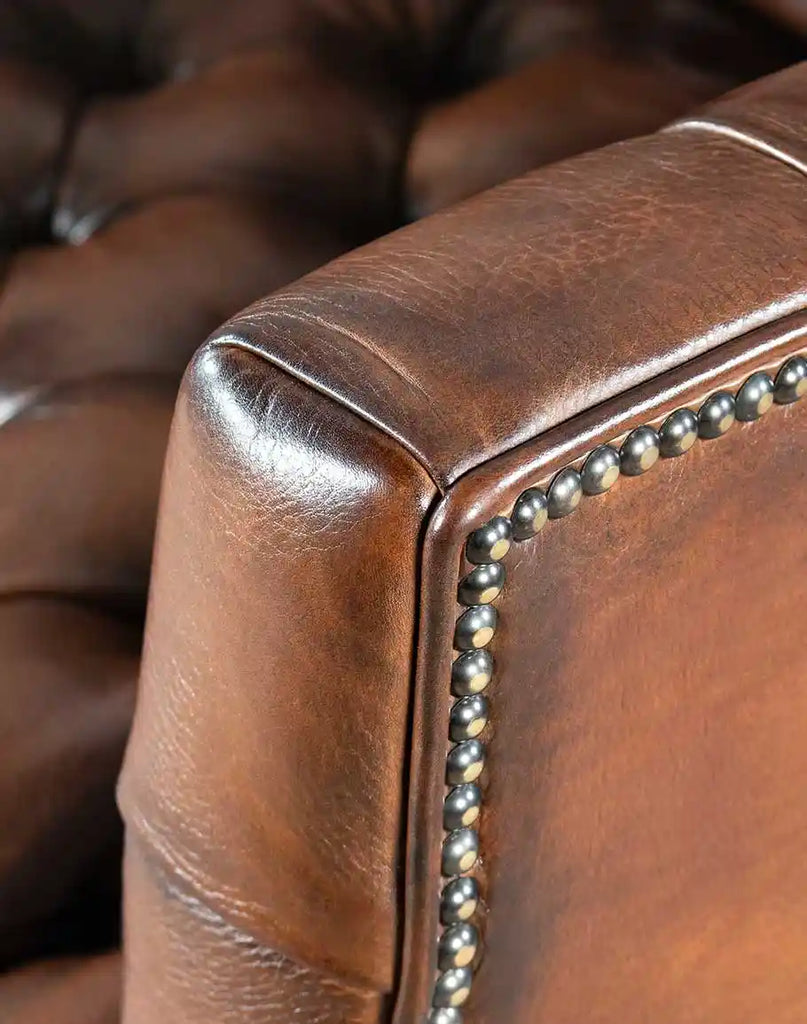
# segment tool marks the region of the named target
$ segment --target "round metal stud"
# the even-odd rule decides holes
[[[526,490],[520,495],[515,504],[512,515],[512,527],[513,537],[517,540],[526,540],[538,533],[546,523],[548,516],[548,505],[547,498],[539,488],[531,488]]]
[[[428,1017],[428,1024],[463,1024],[463,1016],[460,1009],[452,1007],[441,1007],[432,1009]]]
[[[438,968],[443,971],[453,968],[470,966],[475,958],[479,947],[479,933],[473,925],[466,923],[460,923],[449,928],[443,933],[440,939],[438,949]]]
[[[760,371],[751,375],[745,382],[738,391],[735,402],[735,411],[737,420],[743,422],[749,422],[757,420],[769,411],[774,401],[774,383],[768,374]]]
[[[661,455],[667,458],[678,457],[690,450],[697,440],[698,432],[698,419],[692,411],[684,408],[675,411],[666,418],[659,431],[659,446]]]
[[[462,784],[450,790],[444,802],[443,815],[444,828],[448,831],[471,826],[479,818],[482,800],[481,790],[474,784]]]
[[[458,590],[458,599],[460,603],[467,605],[486,604],[492,602],[500,593],[505,581],[505,567],[497,562],[477,565],[460,583]]]
[[[619,477],[620,469],[620,460],[619,453],[612,447],[608,445],[603,445],[594,449],[586,459],[581,472],[581,482],[584,493],[588,495],[599,495],[609,490]]]
[[[446,782],[449,786],[453,786],[476,781],[481,774],[484,766],[484,747],[482,743],[474,738],[460,743],[451,749],[446,758]]]
[[[454,645],[457,650],[473,650],[486,646],[491,640],[495,632],[498,616],[495,608],[489,605],[478,605],[470,608],[461,615],[456,623]]]
[[[464,1004],[469,997],[473,978],[471,970],[467,968],[453,968],[440,975],[436,981],[432,1001],[434,1006],[440,1008],[455,1008]]]
[[[471,533],[466,541],[466,557],[471,563],[482,564],[500,560],[507,554],[511,544],[512,531],[510,521],[502,516],[497,516]]]
[[[461,654],[452,664],[451,685],[452,693],[456,696],[466,696],[478,693],[485,689],[490,683],[493,669],[493,659],[489,652],[484,650],[473,650]]]
[[[704,439],[715,439],[725,434],[735,422],[735,403],[734,398],[729,392],[723,391],[714,394],[707,398],[698,412],[699,430],[699,436]]]
[[[654,466],[660,454],[659,439],[657,432],[649,426],[640,426],[631,432],[622,444],[620,451],[621,472],[628,476],[639,476],[646,472]]]
[[[789,404],[807,395],[807,359],[801,356],[795,356],[788,360],[781,368],[776,376],[774,396],[775,400],[778,404]]]
[[[548,489],[548,516],[552,519],[561,518],[573,512],[579,504],[583,493],[580,475],[575,469],[568,467],[559,472],[554,478]]]
[[[452,880],[443,888],[441,900],[441,920],[444,925],[448,925],[469,920],[476,912],[479,902],[479,888],[477,880],[471,877],[460,877]]]
[[[450,714],[450,723],[449,730],[451,739],[457,742],[474,738],[480,735],[487,723],[489,711],[488,700],[484,695],[477,694],[462,698],[455,703]]]
[[[442,875],[449,877],[464,874],[471,870],[477,861],[479,850],[479,842],[478,833],[470,828],[463,828],[451,832],[443,841],[441,865]]]

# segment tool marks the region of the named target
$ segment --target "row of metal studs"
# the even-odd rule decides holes
[[[457,655],[452,665],[451,690],[454,699],[449,721],[450,747],[446,761],[446,795],[443,810],[444,837],[440,870],[447,880],[442,891],[440,909],[442,928],[438,946],[438,976],[434,987],[429,1024],[462,1024],[462,1006],[470,994],[474,968],[480,957],[480,933],[471,921],[479,903],[478,883],[470,874],[479,856],[479,836],[476,826],[483,798],[477,781],[484,768],[485,748],[479,737],[488,722],[489,704],[484,692],[492,679],[493,660],[487,648],[497,628],[497,611],[491,604],[499,595],[506,579],[502,561],[513,541],[524,541],[539,532],[548,520],[565,517],[576,509],[583,495],[599,495],[609,490],[621,475],[638,476],[650,470],[660,456],[670,458],[685,454],[697,440],[722,437],[736,421],[747,422],[759,419],[775,404],[791,404],[807,394],[807,358],[797,355],[784,362],[774,379],[764,372],[752,373],[735,395],[723,390],[708,396],[696,413],[685,407],[672,412],[658,430],[646,425],[634,429],[619,447],[600,445],[587,456],[580,471],[568,466],[556,475],[545,492],[535,486],[522,492],[509,517],[498,515],[469,535],[465,549],[466,559],[474,566],[459,583],[458,601],[466,607],[456,622],[454,644]]]

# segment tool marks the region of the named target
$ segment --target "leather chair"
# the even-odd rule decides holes
[[[805,48],[801,5],[547,3],[353,4],[117,0],[0,2],[0,462],[4,484],[0,547],[3,775],[0,781],[0,961],[27,968],[0,977],[0,1019],[9,1023],[107,1024],[117,1018],[118,957],[72,958],[114,944],[119,832],[111,793],[131,714],[159,475],[177,378],[200,338],[241,306],[361,242],[541,164],[651,130],[733,85],[797,60]],[[124,799],[141,840],[132,840],[131,976],[126,1020],[316,1019],[361,1020],[422,1013],[437,953],[424,916],[411,909],[436,875],[424,796],[425,832],[403,806],[422,789],[408,757],[432,749],[413,688],[415,619],[428,605],[415,595],[437,491],[459,493],[454,476],[552,424],[525,418],[506,374],[465,423],[471,463],[448,450],[412,490],[412,466],[402,449],[412,425],[448,415],[428,391],[441,383],[448,409],[462,410],[454,358],[479,390],[497,380],[484,363],[520,343],[547,362],[556,358],[524,309],[499,338],[497,312],[471,271],[498,267],[494,296],[536,277],[532,259],[501,269],[518,250],[514,223],[507,227],[505,191],[408,230],[380,248],[382,261],[412,239],[412,267],[379,267],[377,329],[436,357],[411,384],[385,352],[356,367],[368,309],[361,251],[334,294],[338,318],[315,283],[311,308],[283,306],[283,325],[315,317],[319,339],[306,327],[299,357],[322,359],[322,388],[334,386],[333,421],[283,449],[295,461],[286,530],[321,528],[325,560],[314,566],[319,540],[308,538],[293,572],[279,516],[276,588],[286,588],[296,640],[312,657],[274,691],[248,674],[270,664],[271,631],[240,647],[234,633],[206,635],[245,659],[228,720],[222,707],[208,753],[230,788],[246,766],[257,774],[237,792],[237,828],[219,851],[218,790],[194,794],[198,782],[176,768],[187,748],[165,745],[144,768],[139,760],[160,732],[145,684]],[[651,378],[679,363],[692,338],[674,337],[663,367],[653,360],[653,339],[632,336],[607,372],[594,360],[553,379],[557,424],[576,413],[574,391],[607,379]],[[183,600],[152,615],[148,676],[171,673],[163,630],[182,629],[194,674],[210,661],[185,599],[189,565],[159,571],[154,608],[173,577]],[[370,433],[338,382],[358,369],[380,400],[391,381],[415,398],[396,445]],[[550,173],[572,176],[567,200],[548,178],[544,229],[565,261],[572,251],[559,235],[565,201],[596,227],[587,167],[596,156]],[[231,438],[234,425],[208,423],[231,351],[216,343],[195,365],[185,393],[203,396],[208,366],[210,398],[192,429]],[[182,862],[177,820],[163,821],[172,789],[152,789],[164,767],[177,787],[179,817],[196,829],[193,800],[208,806],[212,826],[202,850]],[[373,520],[390,515],[401,536],[355,536],[369,557],[328,563],[361,505]],[[438,264],[462,255],[459,292],[446,287],[428,333],[413,333]],[[321,416],[308,377],[283,371],[276,416]],[[341,734],[317,729],[318,703],[304,698],[314,664],[321,673],[324,723],[335,713],[333,680],[351,677]],[[203,521],[221,481],[180,513],[170,470],[163,532]],[[243,629],[257,628],[245,578],[262,566],[233,544],[230,577],[244,602]],[[316,480],[328,452],[337,513],[303,501],[303,473]],[[204,740],[203,717],[188,707],[176,724],[195,751]],[[294,618],[294,593],[320,589],[313,621]],[[657,304],[680,301],[681,267],[670,257],[669,281]],[[511,213],[544,246],[531,200]],[[253,761],[247,744],[260,728],[275,760]],[[648,176],[626,148],[623,188]],[[767,205],[775,199],[762,165],[748,172]],[[473,210],[487,209],[501,255],[494,251]],[[287,721],[277,700],[287,684],[300,719]],[[675,222],[702,208],[694,185]],[[456,295],[472,292],[477,311],[450,309]],[[492,426],[494,415],[510,408],[511,432]],[[512,964],[531,971],[537,961],[511,949]],[[374,621],[360,645],[353,645],[366,611]],[[355,303],[355,338],[339,331]],[[747,261],[754,230],[734,241]],[[572,339],[561,331],[555,344],[572,356]],[[195,865],[224,900],[210,899]],[[382,510],[393,484],[402,504]],[[708,254],[702,227],[689,244]],[[406,819],[422,856],[407,847]],[[494,969],[490,943],[480,980]],[[747,274],[764,277],[755,253]],[[289,351],[270,348],[292,370]],[[267,821],[265,793],[278,803]],[[510,588],[491,606],[505,610]],[[377,677],[381,693],[363,693]]]
[[[127,1024],[286,1021],[507,1024],[720,1024],[800,1022],[807,1012],[807,911],[804,609],[807,599],[807,273],[807,64],[746,87],[652,135],[542,169],[355,251],[253,306],[217,331],[194,359],[180,393],[168,454],[141,689],[120,795],[129,830],[126,865]]]

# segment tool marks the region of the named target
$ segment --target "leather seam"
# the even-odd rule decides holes
[[[408,454],[421,470],[425,472],[441,497],[445,495],[447,488],[447,482],[404,437],[371,415],[356,403],[307,374],[297,369],[272,353],[254,344],[247,338],[237,333],[227,333],[210,338],[207,343],[208,348],[234,348],[254,355],[305,385],[309,389],[326,397],[340,406],[347,409],[360,419],[393,440],[399,447]],[[387,368],[397,373],[394,367],[386,361],[382,359]],[[323,325],[330,329],[332,325]]]
[[[338,985],[343,990],[362,997],[373,996],[384,996],[384,992],[368,986],[364,987],[338,974],[332,974],[275,948],[268,946],[256,936],[232,920],[223,907],[214,905],[209,899],[203,899],[197,886],[191,883],[185,872],[177,869],[178,863],[161,843],[154,843],[147,828],[137,828],[127,832],[127,844],[136,849],[142,867],[166,901],[178,903],[194,918],[225,930],[235,943],[240,945],[251,944],[257,949],[272,955],[275,959],[296,967],[325,982]]]
[[[718,119],[704,118],[689,118],[664,128],[664,132],[670,132],[689,130],[707,133],[729,139],[745,148],[769,157],[797,172],[803,176],[807,176],[807,166],[787,151],[751,133],[746,132]]]

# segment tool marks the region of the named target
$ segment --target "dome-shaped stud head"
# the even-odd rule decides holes
[[[515,504],[512,515],[512,528],[513,536],[516,540],[521,541],[528,539],[538,533],[544,526],[548,518],[548,502],[544,492],[537,488],[529,488],[520,495]]]
[[[466,556],[469,561],[476,564],[483,564],[500,560],[506,555],[510,548],[512,536],[512,529],[509,520],[502,516],[497,516],[471,533],[466,542]]]
[[[774,396],[775,400],[778,404],[790,404],[807,395],[807,360],[802,356],[795,356],[788,360],[781,368],[776,376]]]
[[[624,441],[620,449],[620,464],[622,474],[632,477],[642,475],[651,469],[659,458],[660,450],[658,434],[654,429],[648,426],[640,426],[631,432]]]
[[[506,575],[504,566],[500,563],[495,562],[476,565],[472,571],[466,575],[459,585],[458,590],[458,599],[460,603],[470,606],[478,604],[486,604],[492,602],[500,593],[504,584]]]
[[[444,801],[443,816],[443,826],[448,831],[471,826],[478,820],[481,808],[482,800],[481,790],[475,783],[460,785],[451,789]]]
[[[439,941],[438,952],[438,966],[441,971],[459,967],[467,967],[471,965],[476,957],[479,947],[479,934],[476,927],[468,923],[460,923],[449,928],[444,931]]]
[[[463,1005],[467,1000],[470,994],[473,977],[472,971],[468,968],[453,968],[440,975],[436,981],[432,1001],[434,1006],[440,1008],[455,1008]]]
[[[679,409],[670,414],[663,423],[658,433],[660,454],[666,458],[678,457],[689,451],[696,442],[698,435],[698,421],[696,416],[690,409]]]
[[[489,707],[487,698],[481,694],[477,694],[459,699],[451,709],[449,729],[450,736],[453,741],[459,742],[477,737],[482,733],[488,721]]]
[[[705,400],[698,413],[699,435],[703,440],[716,439],[727,433],[734,423],[736,417],[734,397],[728,391],[721,391],[710,396]]]
[[[757,420],[769,411],[774,401],[774,382],[768,374],[763,372],[758,372],[751,375],[740,388],[735,399],[735,412],[737,421],[748,422]]]
[[[455,1007],[440,1007],[431,1009],[428,1018],[428,1024],[463,1024],[463,1015],[460,1009]]]
[[[459,743],[449,751],[446,760],[446,782],[449,786],[453,786],[476,781],[482,773],[484,766],[484,746],[479,740],[471,739]]]
[[[459,651],[479,649],[487,645],[492,639],[497,625],[498,617],[495,608],[489,605],[478,605],[470,608],[461,615],[457,621],[455,629],[454,646]]]
[[[458,877],[447,883],[443,889],[441,897],[440,912],[441,920],[444,925],[448,925],[468,920],[474,916],[479,904],[479,888],[477,880],[471,877]]]
[[[570,514],[576,509],[580,502],[583,493],[580,475],[574,468],[568,467],[559,472],[552,481],[547,491],[548,507],[548,515],[550,519],[558,519]]]
[[[484,690],[491,681],[493,669],[493,658],[488,651],[479,649],[466,652],[461,655],[453,662],[451,676],[451,688],[454,695],[460,697],[475,694]]]
[[[581,471],[581,480],[583,492],[588,495],[598,495],[606,492],[614,485],[620,475],[620,460],[619,453],[612,447],[608,445],[603,445],[594,449],[587,458]]]
[[[442,874],[447,877],[465,874],[473,868],[477,861],[479,850],[479,840],[478,833],[470,828],[463,828],[451,832],[443,841],[441,864]]]

